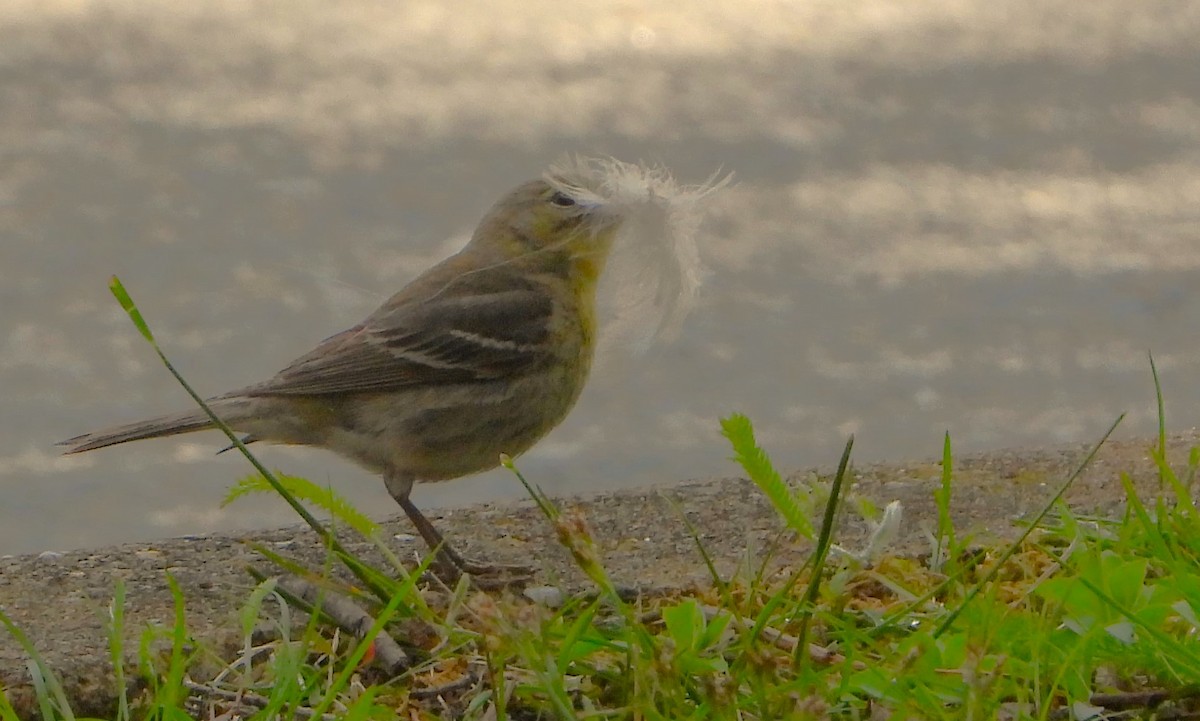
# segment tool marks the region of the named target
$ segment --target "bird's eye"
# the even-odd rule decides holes
[[[574,206],[576,202],[574,199],[560,192],[555,192],[550,198],[551,203],[556,206],[565,208]]]

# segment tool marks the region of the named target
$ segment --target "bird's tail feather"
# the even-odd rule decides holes
[[[73,454],[137,440],[170,436],[212,428],[211,420],[201,409],[161,416],[119,426],[104,429],[60,441],[56,445],[64,447],[64,454]],[[236,409],[236,402],[231,404],[232,408],[222,408],[223,403],[211,403],[210,407],[226,422],[235,422],[235,419],[222,412]]]

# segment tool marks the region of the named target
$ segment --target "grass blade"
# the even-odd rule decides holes
[[[722,434],[730,441],[735,454],[733,458],[745,471],[753,482],[761,489],[790,528],[807,539],[813,539],[814,532],[810,516],[812,508],[810,499],[792,490],[772,464],[766,452],[757,444],[750,419],[741,414],[734,414],[721,420]]]

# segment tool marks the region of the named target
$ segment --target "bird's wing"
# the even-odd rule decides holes
[[[521,374],[548,361],[550,350],[545,343],[553,310],[551,299],[531,289],[516,289],[466,295],[450,294],[417,302],[388,302],[362,324],[332,337],[264,383],[238,392],[245,395],[308,395],[385,391],[406,387],[496,379]]]

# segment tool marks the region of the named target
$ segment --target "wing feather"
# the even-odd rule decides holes
[[[496,379],[525,373],[550,360],[550,350],[545,343],[554,306],[548,297],[528,286],[476,294],[448,293],[418,302],[404,302],[404,293],[387,303],[361,324],[328,339],[266,382],[240,392],[245,395],[311,395],[385,391],[421,385],[454,384]]]

